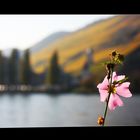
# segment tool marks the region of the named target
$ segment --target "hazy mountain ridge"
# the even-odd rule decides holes
[[[107,19],[99,21],[95,24],[94,23],[86,26],[84,28],[71,33],[69,33],[69,35],[59,39],[51,42],[48,46],[44,44],[44,45],[43,49],[40,49],[34,53],[32,53],[31,60],[32,66],[35,72],[40,73],[44,71],[44,70],[48,65],[49,60],[54,50],[58,50],[59,56],[59,62],[61,66],[63,66],[64,70],[71,73],[75,72],[80,71],[84,64],[86,60],[86,55],[85,57],[84,53],[87,48],[92,48],[94,51],[93,61],[97,64],[107,58],[109,53],[114,49],[125,55],[131,54],[135,49],[139,48],[140,44],[140,16],[117,16]]]
[[[66,32],[62,31],[64,32],[60,31],[62,32],[57,32],[52,34],[47,37],[46,37],[36,44],[29,48],[30,49],[32,53],[34,53],[41,50],[42,49],[46,47],[50,44],[57,40],[62,38],[69,34],[69,32]]]

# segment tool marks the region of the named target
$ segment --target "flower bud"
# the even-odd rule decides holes
[[[124,61],[124,56],[120,54],[118,56],[119,61],[122,62]]]
[[[97,123],[100,125],[103,125],[104,121],[104,118],[100,116],[99,115]]]
[[[116,51],[113,51],[112,54],[113,58],[114,57],[117,55]]]

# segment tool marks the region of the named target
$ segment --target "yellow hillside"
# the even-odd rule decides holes
[[[94,24],[88,27],[72,33],[69,35],[55,42],[43,49],[31,55],[31,62],[33,70],[37,73],[39,73],[43,72],[46,67],[48,66],[50,58],[51,57],[54,50],[57,50],[59,54],[59,61],[60,65],[62,65],[70,58],[78,53],[82,51],[84,52],[87,48],[93,48],[94,52],[94,54],[93,59],[95,63],[97,63],[107,58],[109,52],[110,54],[112,50],[116,50],[126,55],[135,49],[140,46],[140,33],[139,33],[130,40],[126,42],[121,44],[117,43],[114,45],[107,46],[107,48],[104,48],[104,45],[109,44],[113,42],[114,43],[117,39],[114,37],[118,34],[118,30],[120,33],[123,28],[129,27],[127,29],[132,28],[132,31],[136,28],[140,29],[140,17],[132,16],[117,16],[100,22],[94,25]],[[72,73],[70,72],[80,71],[84,64],[86,60],[86,56],[84,55],[73,61],[64,66],[64,71]],[[39,65],[35,65],[41,61],[47,62]],[[120,36],[125,39],[125,36],[121,36],[121,32],[119,35],[120,38]]]

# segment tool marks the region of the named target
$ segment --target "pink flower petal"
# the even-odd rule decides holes
[[[116,72],[113,72],[112,77],[112,82],[116,81],[117,80],[117,76]]]
[[[108,85],[101,83],[97,85],[97,89],[98,88],[102,90],[107,90],[108,89]]]
[[[123,103],[119,96],[116,94],[114,94],[115,98],[116,101],[118,106],[123,106]]]
[[[130,82],[124,82],[124,83],[120,85],[127,88],[130,86]]]
[[[125,75],[123,75],[117,76],[116,72],[113,72],[112,78],[112,82],[121,80],[125,78]]]
[[[109,100],[108,106],[111,111],[115,109],[114,106],[113,101],[114,103],[114,98],[112,94],[111,93]]]
[[[102,102],[106,101],[106,100],[108,96],[108,91],[107,90],[103,90],[99,89],[100,97],[100,101]]]
[[[107,76],[106,76],[103,81],[103,82],[98,84],[97,87],[98,88],[103,90],[107,90],[108,88],[109,83],[108,82]]]
[[[117,94],[111,94],[110,97],[108,106],[111,111],[113,110],[118,106],[123,106],[123,102],[122,101]]]
[[[104,84],[108,85],[109,83],[107,77],[108,76],[106,76],[103,81]]]
[[[119,95],[127,98],[132,96],[131,91],[130,93],[129,88],[130,82],[124,82],[126,83],[122,83],[120,86],[116,87],[116,91],[118,95],[119,93]]]
[[[117,81],[119,81],[125,78],[125,75],[119,75],[121,76],[117,76]]]

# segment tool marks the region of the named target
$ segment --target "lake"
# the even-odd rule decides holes
[[[83,94],[76,93],[78,94],[71,93],[59,95],[42,94],[44,93],[26,94],[27,95],[21,94],[10,94],[6,93],[0,95],[0,127],[50,127],[85,126],[98,126],[97,121],[98,115],[102,115],[104,111],[105,105],[105,103],[100,102],[99,95]],[[138,95],[133,95],[133,97],[129,98],[121,98],[124,102],[124,106],[116,108],[116,110],[112,112],[108,111],[106,122],[107,127],[108,126],[116,126],[140,125],[140,96]]]

